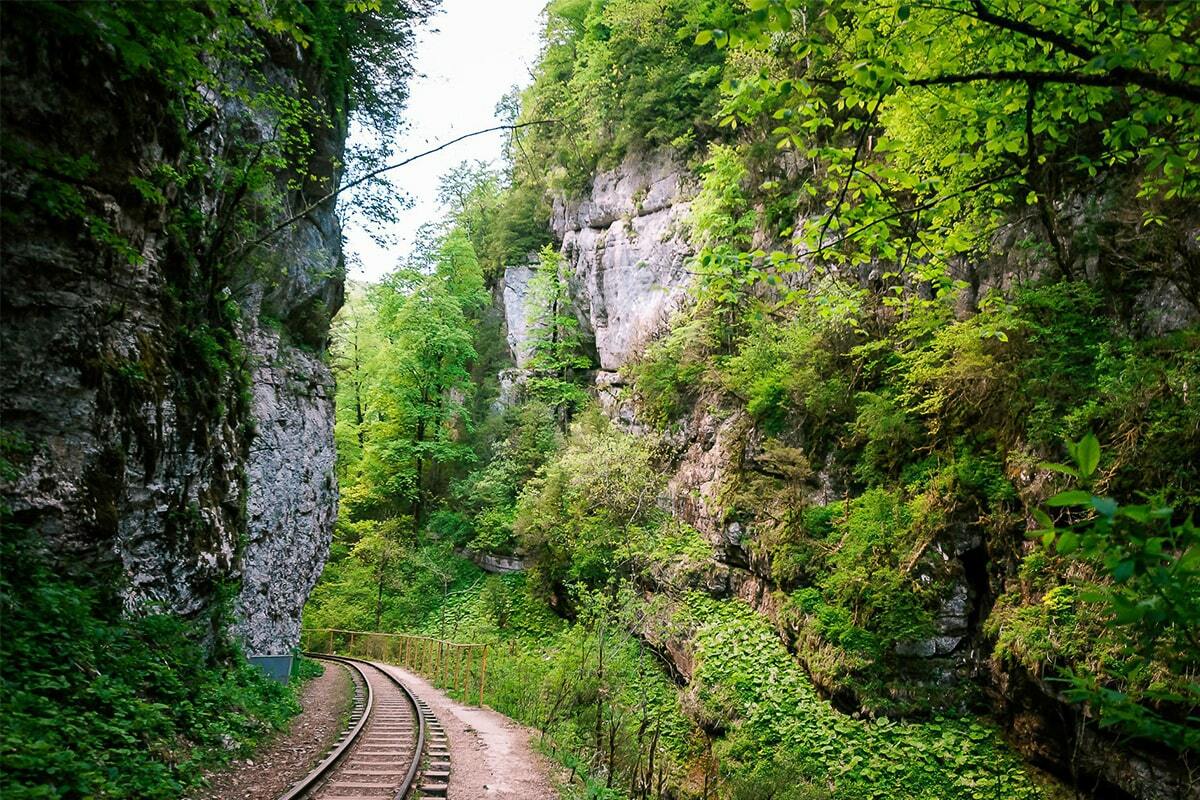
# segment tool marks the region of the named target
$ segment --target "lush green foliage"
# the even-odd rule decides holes
[[[100,590],[54,574],[30,533],[5,521],[2,544],[4,571],[0,583],[0,615],[4,620],[4,635],[0,640],[0,660],[6,666],[0,678],[0,715],[4,720],[0,752],[0,792],[7,798],[61,797],[172,798],[196,786],[203,769],[248,753],[300,709],[293,689],[278,684],[244,662],[237,651],[210,648],[193,625],[161,613],[122,619],[115,600]]]
[[[1179,750],[1200,751],[1200,687],[1187,677],[1200,663],[1200,595],[1200,536],[1191,511],[1183,518],[1156,496],[1141,504],[1124,504],[1084,489],[1071,489],[1049,497],[1045,505],[1066,515],[1057,524],[1044,509],[1033,513],[1044,528],[1030,533],[1061,557],[1070,557],[1087,565],[1089,572],[1049,589],[1038,606],[1016,612],[1049,616],[1047,628],[1062,624],[1080,626],[1102,622],[1110,629],[1090,638],[1066,638],[1061,644],[1074,650],[1071,660],[1076,666],[1065,671],[1071,699],[1089,704],[1103,727],[1120,727],[1124,733],[1166,743]],[[1086,486],[1092,484],[1101,461],[1100,442],[1090,434],[1068,448],[1075,463],[1071,465],[1045,465],[1070,476]],[[1031,650],[1002,635],[1001,650],[1027,659]],[[1061,645],[1047,641],[1043,645],[1049,652],[1036,653],[1043,663],[1055,663]],[[1081,613],[1088,605],[1095,609],[1092,615]],[[1123,644],[1112,648],[1115,638]]]
[[[631,436],[587,411],[576,375],[587,366],[557,253],[541,251],[533,368],[518,409],[474,409],[473,425],[461,426],[479,462],[429,493],[445,503],[414,538],[403,538],[394,579],[368,584],[374,562],[353,552],[377,520],[347,528],[309,615],[328,624],[378,624],[500,643],[490,703],[540,728],[583,777],[588,796],[652,795],[659,778],[645,760],[646,733],[660,727],[665,786],[682,797],[1046,797],[995,730],[973,715],[990,703],[954,666],[966,652],[993,652],[998,670],[1022,666],[1035,680],[1064,678],[1083,719],[1183,749],[1194,713],[1191,573],[1194,531],[1184,511],[1200,500],[1197,330],[1147,336],[1176,324],[1127,299],[1154,280],[1196,306],[1194,279],[1178,269],[1195,192],[1194,14],[1121,5],[953,2],[937,7],[757,0],[745,4],[566,0],[549,4],[543,56],[515,119],[559,119],[512,137],[505,177],[464,166],[445,182],[453,217],[490,277],[543,243],[510,216],[555,191],[578,192],[592,173],[637,150],[670,143],[693,159],[698,185],[686,234],[697,248],[693,298],[624,373],[640,416],[666,435]],[[1029,548],[1027,510],[1049,496],[1060,442],[1093,431],[1112,456],[1081,508],[1049,523],[1063,552]],[[702,439],[713,478],[673,501],[710,527],[711,542],[665,510],[664,473]],[[450,544],[528,557],[528,578],[485,578],[449,554]],[[673,692],[645,645],[694,670],[683,692]],[[1136,506],[1106,500],[1161,489],[1166,495]],[[775,623],[726,598],[753,594]],[[425,580],[431,599],[415,605],[408,584]]]
[[[470,424],[468,406],[473,390],[469,368],[476,357],[474,332],[479,313],[487,298],[479,265],[465,231],[456,227],[435,242],[422,269],[399,269],[364,295],[352,292],[348,309],[340,318],[334,330],[333,364],[339,373],[339,470],[344,501],[359,517],[406,513],[421,519],[429,491],[445,485],[445,467],[471,462],[473,452],[461,439],[462,428]]]
[[[552,409],[537,402],[528,402],[509,411],[499,423],[504,432],[498,432],[489,448],[487,463],[472,472],[453,486],[451,494],[456,511],[442,511],[451,529],[436,531],[451,538],[457,545],[484,552],[501,553],[511,551],[516,544],[513,532],[517,511],[517,500],[521,490],[537,473],[547,458],[559,446],[559,436]]]
[[[449,210],[449,220],[467,234],[489,282],[494,282],[501,277],[505,266],[523,263],[550,242],[550,232],[545,222],[551,214],[540,183],[513,182],[513,169],[498,171],[486,164],[462,162],[442,176],[437,199]]]
[[[834,710],[816,694],[810,682],[763,618],[736,601],[718,602],[699,594],[689,597],[677,621],[691,629],[696,642],[697,666],[692,689],[706,719],[729,729],[718,751],[723,771],[736,777],[746,793],[754,785],[767,796],[779,773],[796,775],[806,797],[889,798],[900,796],[935,799],[988,797],[1029,798],[1041,796],[1017,758],[1009,752],[997,732],[973,721],[939,718],[923,723],[897,723],[885,718],[869,721],[851,719]],[[773,754],[775,777],[764,783],[761,768],[754,769],[765,751]]]
[[[628,573],[632,542],[655,513],[653,501],[660,487],[644,444],[611,428],[610,424],[596,413],[576,425],[562,452],[525,485],[518,504],[516,529],[523,549],[537,557],[540,578],[552,589],[566,585],[580,585],[596,589],[622,573]]]
[[[556,0],[547,6],[543,53],[536,70],[534,82],[522,97],[520,119],[554,119],[558,125],[521,136],[523,152],[517,166],[533,180],[557,187],[579,188],[597,165],[612,165],[628,151],[674,143],[686,147],[712,132],[723,54],[693,44],[679,31],[709,25],[726,26],[732,19],[733,4],[725,0],[626,0],[603,2],[584,0]]]
[[[1115,285],[1136,286],[1149,273],[1177,279],[1170,259],[1145,248],[1133,259],[1110,256],[1097,232],[1066,219],[1062,203],[1080,191],[1089,194],[1089,218],[1128,228],[1143,222],[1160,228],[1153,236],[1176,237],[1163,223],[1187,216],[1187,205],[1200,189],[1196,135],[1200,127],[1200,85],[1192,71],[1196,58],[1194,10],[1182,5],[1143,7],[1125,3],[995,3],[973,0],[927,7],[898,0],[866,7],[853,2],[813,3],[803,0],[751,2],[731,27],[702,30],[696,39],[729,50],[729,61],[744,67],[727,75],[724,124],[768,132],[766,141],[805,160],[794,189],[797,204],[814,198],[813,217],[793,231],[789,222],[778,234],[795,242],[807,269],[830,275],[849,265],[884,262],[883,280],[902,289],[925,283],[945,289],[956,276],[949,265],[958,254],[988,252],[999,229],[1027,207],[1035,221],[1023,243],[1030,260],[1049,259],[1062,277],[1081,275],[1083,260],[1099,253],[1103,275]],[[1184,277],[1178,287],[1196,304],[1195,287]]]

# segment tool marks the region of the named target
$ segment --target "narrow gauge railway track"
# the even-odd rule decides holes
[[[407,800],[411,798],[443,798],[447,797],[450,763],[446,736],[439,723],[425,704],[395,677],[370,662],[337,656],[308,654],[312,657],[343,665],[350,671],[355,683],[355,701],[348,728],[325,758],[278,800]]]

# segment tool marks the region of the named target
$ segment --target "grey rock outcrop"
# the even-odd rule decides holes
[[[238,632],[249,652],[258,654],[285,653],[298,642],[302,608],[321,571],[331,539],[337,501],[333,439],[333,384],[329,370],[319,358],[283,341],[279,333],[259,327],[251,336],[251,351],[254,358],[253,413],[256,430],[248,458],[247,541],[242,564],[242,586],[234,609]]]
[[[317,213],[254,255],[219,269],[169,222],[175,209],[219,209],[222,189],[208,176],[159,199],[132,190],[130,180],[179,163],[186,149],[154,78],[131,77],[96,43],[54,31],[25,36],[40,11],[30,5],[7,15],[2,47],[4,127],[3,201],[0,411],[6,442],[13,442],[18,475],[0,487],[15,522],[36,531],[59,567],[118,595],[128,612],[167,611],[206,625],[214,637],[225,624],[229,585],[242,587],[233,599],[234,627],[253,652],[286,652],[297,640],[299,612],[325,557],[336,500],[333,472],[332,379],[321,357],[330,316],[341,302],[340,231],[332,211]],[[213,98],[212,118],[195,133],[201,155],[229,157],[233,138],[263,136],[273,123],[237,104]],[[322,97],[321,75],[296,47],[272,43],[258,72],[277,89]],[[86,159],[97,167],[74,184],[89,216],[56,216],[47,209],[42,159]],[[321,193],[332,180],[346,132],[336,126],[312,130]],[[114,240],[124,242],[137,255],[132,260]]]
[[[530,323],[531,313],[529,291],[531,281],[536,272],[536,267],[531,265],[506,266],[503,277],[502,301],[508,349],[517,369],[525,369],[532,354],[532,344],[530,332]]]
[[[597,174],[589,196],[572,202],[556,202],[551,226],[559,238],[575,306],[583,330],[593,341],[601,370],[618,371],[652,335],[661,329],[684,295],[691,280],[686,265],[692,251],[683,231],[694,189],[687,170],[671,152],[666,150],[647,155],[630,155],[617,169]]]
[[[596,391],[606,412],[630,430],[640,429],[631,405],[622,398],[620,370],[653,336],[663,330],[685,295],[692,279],[686,266],[693,252],[686,238],[685,225],[695,187],[691,174],[672,151],[662,150],[651,154],[629,155],[618,168],[597,174],[587,197],[555,201],[551,228],[561,241],[562,267],[584,344],[600,367],[595,373]],[[502,372],[500,405],[515,403],[532,353],[530,318],[533,312],[530,285],[538,266],[526,264],[506,267],[496,299],[503,311],[508,349],[516,368]]]

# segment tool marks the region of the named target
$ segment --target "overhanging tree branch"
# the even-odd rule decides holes
[[[1097,55],[1094,51],[1062,34],[1040,28],[1028,22],[1008,18],[990,11],[981,0],[972,0],[976,18],[982,21],[1009,31],[1027,36],[1036,40],[1051,44],[1069,54],[1086,61],[1092,60]]]
[[[855,173],[856,168],[863,151],[868,134],[876,119],[879,108],[887,93],[880,95],[876,100],[868,118],[862,125],[847,175],[834,204],[826,217],[820,232],[818,244],[823,244],[825,235],[845,200],[851,182]]]
[[[329,192],[303,209],[280,222],[258,238],[236,251],[235,256],[241,255],[261,245],[285,228],[306,216],[321,206],[349,190],[383,174],[404,166],[426,156],[433,154],[461,141],[484,134],[504,130],[514,130],[530,126],[552,124],[558,120],[549,119],[510,124],[500,125],[478,130],[458,136],[439,145],[398,162],[371,171]]]
[[[1071,71],[1061,73],[1064,77],[1071,76],[1072,80],[1055,81],[1047,79],[1043,82],[1078,82],[1087,85],[1123,86],[1133,84],[1167,95],[1200,103],[1200,86],[1135,67],[1116,66],[1102,76]],[[1051,45],[1061,51],[1085,62],[1092,62],[1102,53],[1062,33],[1037,26],[1030,22],[1010,18],[990,10],[982,0],[971,0],[972,12],[944,9],[958,13],[964,13],[989,25]],[[1112,83],[1093,84],[1086,82],[1092,78],[1102,78],[1106,76]]]
[[[1134,85],[1168,96],[1200,104],[1200,85],[1171,79],[1140,70],[1118,67],[1104,74],[1069,71],[999,70],[943,75],[909,79],[905,84],[911,86],[944,86],[980,82],[1056,83],[1111,88],[1122,88]]]
[[[794,254],[791,258],[796,261],[813,257],[832,250],[844,243],[853,239],[863,232],[880,225],[934,208],[949,200],[967,195],[984,187],[1006,180],[1022,176],[1024,170],[1018,169],[977,181],[959,190],[937,196],[881,216],[857,226],[836,238],[815,248]],[[707,276],[715,273],[702,271],[685,270],[686,275]]]
[[[1058,268],[1068,280],[1073,280],[1072,272],[1069,258],[1058,235],[1052,208],[1039,178],[1042,172],[1040,168],[1035,136],[1034,115],[1039,84],[1030,81],[1027,88],[1027,96],[1025,108],[1025,128],[1027,167],[1026,182],[1035,196],[1041,222],[1052,247]]]

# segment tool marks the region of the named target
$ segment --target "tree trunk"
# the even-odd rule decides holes
[[[419,530],[422,521],[423,503],[423,489],[424,459],[419,453],[416,459],[416,487],[413,509],[414,527]],[[426,428],[425,420],[421,417],[417,424],[415,441],[418,445],[424,441]]]
[[[378,571],[377,596],[375,614],[375,620],[374,631],[379,632],[381,628],[382,605],[387,560],[385,555],[381,559]]]

